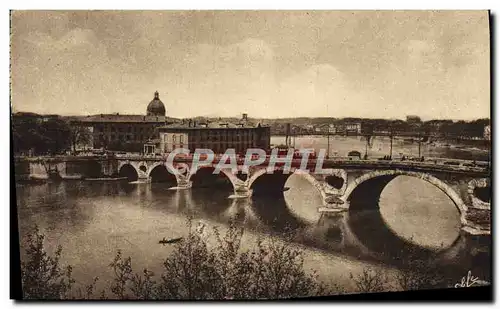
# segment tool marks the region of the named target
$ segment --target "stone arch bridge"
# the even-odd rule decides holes
[[[215,164],[202,167],[194,171],[187,171],[181,174],[171,171],[163,158],[137,156],[120,158],[92,157],[74,157],[23,159],[16,159],[16,175],[22,174],[37,178],[47,177],[50,171],[58,173],[64,178],[84,178],[115,175],[126,178],[130,181],[141,181],[166,182],[168,186],[183,189],[190,188],[200,182],[210,178],[216,182],[224,182],[230,186],[234,197],[241,198],[260,195],[283,196],[287,179],[293,174],[300,174],[322,195],[323,205],[317,211],[328,215],[341,216],[348,211],[351,205],[362,205],[378,201],[385,186],[396,177],[402,175],[418,178],[431,184],[446,194],[459,210],[462,230],[473,235],[490,235],[490,169],[468,166],[457,166],[422,162],[402,161],[358,160],[325,160],[322,165],[323,170],[319,170],[314,160],[307,161],[307,172],[300,169],[300,160],[294,160],[288,173],[284,171],[283,164],[279,164],[269,173],[266,163],[248,168],[248,173],[243,172],[242,162],[238,162],[238,170],[224,169],[217,175],[213,174]],[[185,159],[174,162],[174,168],[183,167],[191,168],[191,160]]]

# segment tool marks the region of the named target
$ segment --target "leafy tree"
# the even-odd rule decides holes
[[[75,281],[72,277],[72,267],[68,266],[64,267],[60,265],[60,260],[62,249],[60,245],[52,256],[44,249],[44,235],[40,233],[37,226],[24,238],[26,248],[21,263],[21,278],[23,294],[24,299],[44,300],[65,299],[92,299],[98,277],[95,277],[91,283],[82,288],[74,289]]]
[[[334,283],[327,285],[319,280],[316,273],[306,272],[303,262],[303,253],[288,242],[268,241],[257,240],[253,249],[243,250],[241,246],[244,230],[232,223],[223,235],[216,227],[211,235],[193,231],[192,221],[188,219],[188,234],[180,243],[176,244],[173,253],[166,258],[163,264],[163,270],[158,280],[155,280],[155,274],[147,269],[134,274],[131,257],[124,258],[119,250],[110,265],[113,270],[114,276],[107,293],[103,290],[99,296],[94,294],[97,277],[91,283],[76,290],[73,288],[75,281],[71,275],[73,268],[60,266],[61,247],[51,256],[45,250],[43,244],[44,237],[37,229],[27,236],[27,244],[22,266],[22,275],[23,291],[25,299],[93,299],[97,298],[134,299],[148,300],[157,299],[279,299],[338,294],[345,291]],[[399,271],[392,280],[403,290],[421,289],[445,286],[443,277],[436,267],[429,267],[433,263],[406,256]],[[366,293],[393,290],[388,276],[383,270],[367,267],[360,275],[350,275],[355,284],[357,291]]]
[[[370,293],[387,291],[389,287],[389,280],[387,276],[383,271],[379,269],[375,269],[368,267],[362,270],[364,271],[361,274],[354,276],[351,272],[350,277],[355,283],[358,292],[365,293]]]
[[[43,121],[40,129],[43,135],[43,139],[46,149],[49,154],[58,154],[70,148],[70,137],[71,131],[68,123],[62,119],[56,118],[50,118],[46,121]]]
[[[72,147],[73,153],[76,153],[76,147],[83,144],[84,145],[88,144],[91,140],[92,138],[92,134],[88,127],[79,125],[74,124],[70,126],[70,142]]]
[[[70,148],[70,128],[67,122],[58,117],[43,118],[42,116],[36,115],[18,115],[12,117],[12,130],[14,146],[14,150],[17,152],[25,152],[33,150],[35,154],[58,154]]]
[[[326,286],[317,280],[317,274],[307,274],[304,269],[302,252],[294,248],[286,242],[282,243],[257,241],[255,250],[241,250],[241,240],[244,233],[242,228],[236,227],[232,222],[223,236],[218,229],[214,229],[216,244],[214,248],[208,248],[207,240],[196,233],[190,232],[186,241],[178,245],[173,255],[167,258],[164,264],[165,269],[160,287],[160,298],[201,299],[272,299],[311,296],[319,295],[327,291]],[[192,223],[188,223],[190,231]]]
[[[27,248],[25,254],[26,258],[21,264],[21,278],[24,298],[29,299],[58,299],[67,297],[68,293],[75,281],[71,278],[72,270],[71,265],[63,269],[59,264],[62,249],[59,246],[53,256],[49,255],[45,250],[43,244],[44,240],[44,236],[40,234],[37,227],[33,232],[27,235]]]

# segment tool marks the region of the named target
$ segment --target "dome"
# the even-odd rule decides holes
[[[164,116],[166,115],[166,111],[165,107],[163,103],[159,98],[159,94],[157,90],[154,95],[154,99],[148,104],[147,109],[147,115],[150,116]]]

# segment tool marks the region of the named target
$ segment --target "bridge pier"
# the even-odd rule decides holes
[[[230,196],[230,198],[241,199],[247,198],[251,197],[252,193],[252,191],[249,187],[247,182],[242,182],[240,183],[233,183],[234,193],[234,194]]]
[[[181,175],[176,175],[177,185],[177,189],[183,190],[192,188],[192,182],[188,180],[185,176]]]

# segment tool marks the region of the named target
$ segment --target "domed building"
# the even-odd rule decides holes
[[[163,103],[159,98],[159,94],[157,90],[154,94],[154,99],[148,104],[147,109],[147,116],[164,116],[166,115],[166,111],[165,107]]]
[[[91,128],[92,134],[92,148],[97,149],[103,148],[108,150],[112,150],[134,152],[142,152],[144,143],[158,138],[157,128],[168,124],[165,105],[159,98],[159,94],[156,90],[153,100],[147,104],[146,115],[128,114],[115,113],[83,116],[72,119],[73,124]]]

